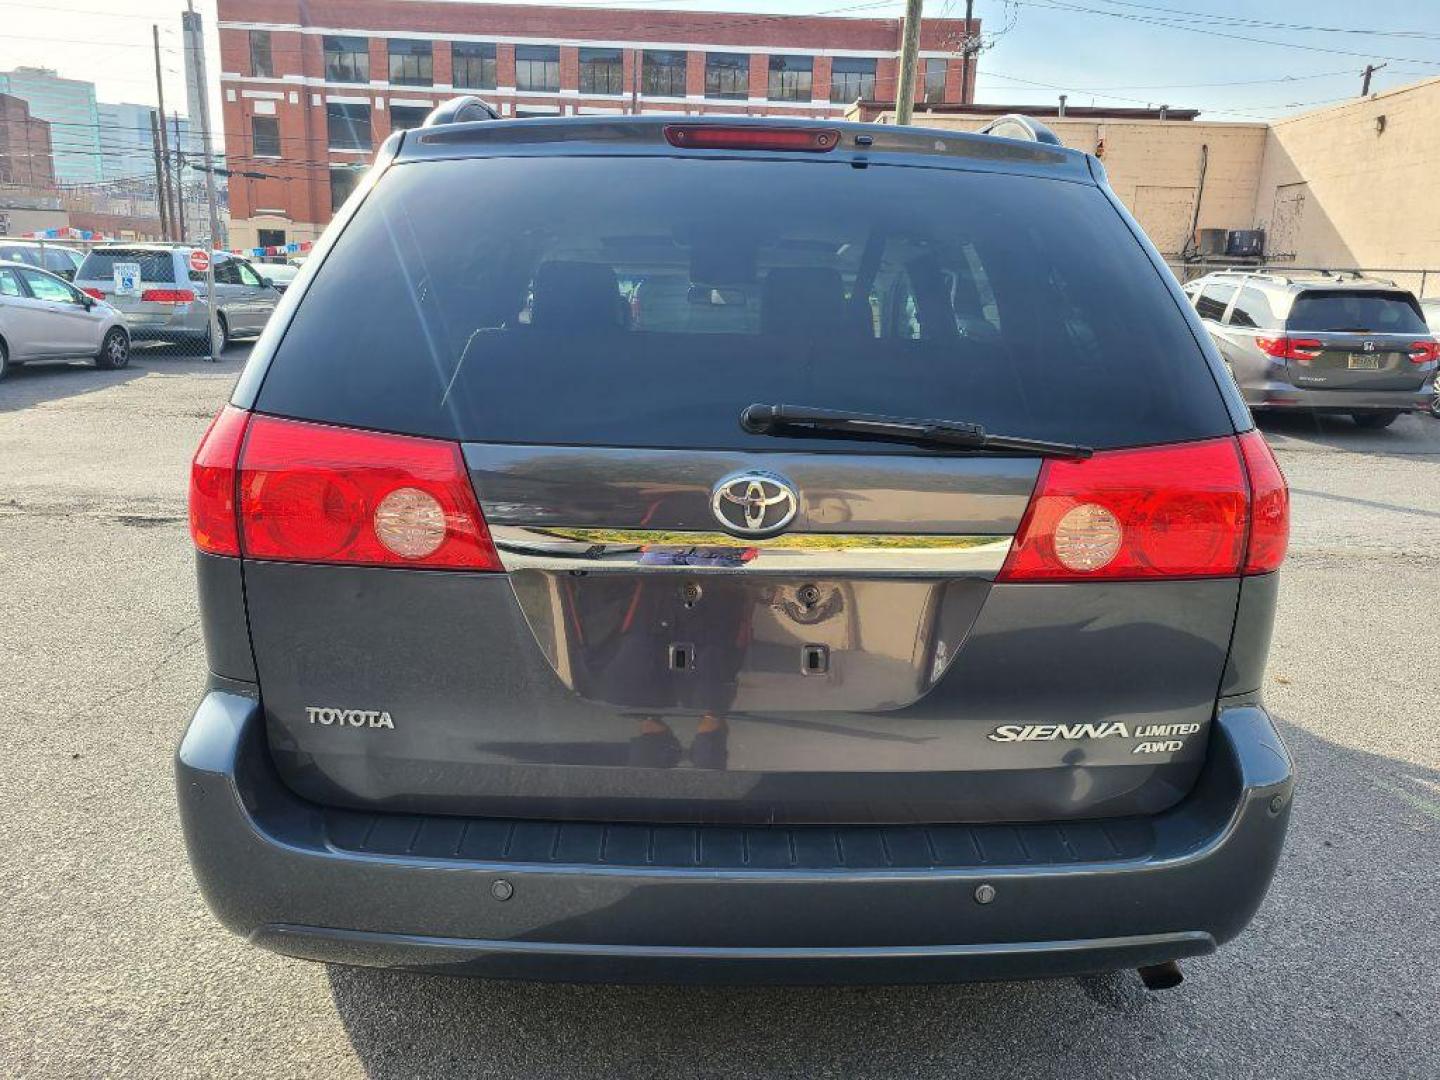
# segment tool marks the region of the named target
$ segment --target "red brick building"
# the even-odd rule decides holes
[[[270,174],[268,179],[231,178],[232,244],[243,247],[302,242],[316,237],[386,135],[394,129],[415,126],[432,106],[459,93],[478,93],[508,116],[650,112],[839,117],[857,100],[895,99],[901,20],[464,3],[457,0],[218,0],[226,155],[233,169]],[[964,19],[931,19],[924,22],[916,91],[917,102],[960,103],[973,97],[974,71],[963,89],[959,52],[966,35]]]
[[[0,94],[0,185],[52,190],[56,184],[49,122],[31,115],[27,102],[10,94]]]

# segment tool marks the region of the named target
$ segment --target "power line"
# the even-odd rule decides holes
[[[1288,23],[1220,13],[1198,12],[1140,3],[1135,0],[1099,0],[1110,5],[1181,16],[1193,17],[1193,21],[1221,22],[1229,25],[1311,32],[1393,37],[1421,40],[1440,40],[1440,33],[1412,30],[1387,30]]]
[[[1247,43],[1368,59],[1392,61],[1440,67],[1440,60],[1393,56],[1266,39],[1191,26],[1176,21],[1093,8],[1060,0],[1011,0],[1018,4],[1048,10],[1070,11],[1103,16]]]

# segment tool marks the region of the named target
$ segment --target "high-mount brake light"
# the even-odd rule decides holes
[[[238,488],[241,551],[246,558],[319,563],[496,571],[502,569],[475,496],[459,445],[449,441],[367,431],[258,415],[251,420],[240,456]]]
[[[833,151],[839,144],[841,135],[839,129],[796,126],[728,126],[675,124],[664,127],[665,137],[671,145],[682,148],[708,150],[759,150],[822,153]]]
[[[1256,344],[1263,351],[1274,358],[1292,360],[1303,364],[1307,364],[1319,356],[1324,345],[1318,339],[1281,337],[1277,338],[1256,337]]]
[[[237,465],[241,446],[251,413],[228,405],[215,418],[201,441],[192,463],[189,493],[189,520],[193,542],[200,551],[216,555],[239,556],[238,516],[236,511]]]
[[[1043,462],[1035,491],[999,580],[1013,582],[1219,577],[1275,569],[1283,555],[1288,520],[1283,481],[1263,440],[1256,446],[1228,437],[1170,446],[1097,452],[1090,460],[1051,459]],[[1264,516],[1264,527],[1251,531],[1252,481]]]
[[[195,302],[197,296],[192,289],[146,289],[141,293],[140,300],[147,303],[186,304]]]

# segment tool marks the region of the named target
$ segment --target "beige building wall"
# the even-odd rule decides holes
[[[1440,77],[1276,122],[1269,127],[1254,208],[1255,221],[1267,231],[1267,251],[1272,258],[1293,256],[1295,265],[1395,269],[1440,268]],[[1440,296],[1440,281],[1431,273],[1427,292]],[[1391,275],[1416,288],[1419,275]]]
[[[1102,121],[1051,117],[1043,119],[1066,146],[1099,155],[1105,166],[1111,186],[1163,254],[1178,256],[1189,237],[1200,180],[1202,149],[1208,158],[1199,210],[1198,228],[1244,229],[1252,227],[1258,177],[1261,171],[1268,130],[1264,123],[1218,123],[1191,121]],[[976,131],[994,117],[922,115],[916,122],[929,127]],[[893,114],[886,114],[881,121],[893,123]]]

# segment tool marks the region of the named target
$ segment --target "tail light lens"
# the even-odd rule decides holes
[[[501,569],[457,444],[447,441],[363,431],[257,415],[250,422],[239,466],[239,511],[242,553],[247,557],[288,561],[481,570]]]
[[[103,301],[105,299],[105,295],[103,291],[97,288],[91,287],[87,287],[80,290],[85,294],[95,299]]]
[[[1406,351],[1411,363],[1422,364],[1440,359],[1440,342],[1431,339],[1430,341],[1418,341],[1411,344]]]
[[[1316,339],[1282,337],[1276,338],[1256,337],[1256,344],[1263,351],[1272,357],[1304,363],[1308,363],[1319,356],[1323,348],[1322,342]]]
[[[1167,447],[1101,452],[1084,461],[1048,460],[1042,466],[1037,486],[999,581],[1108,580],[1234,576],[1246,562],[1249,490],[1241,454],[1233,437]]]
[[[1269,446],[1260,431],[1250,430],[1238,439],[1250,486],[1250,525],[1244,569],[1245,574],[1265,573],[1278,569],[1283,561],[1288,547],[1289,525],[1289,505],[1288,486]]]
[[[192,539],[197,549],[211,554],[233,556],[240,555],[236,504],[238,459],[250,413],[227,405],[212,423],[202,440],[192,463],[189,496],[189,517]]]
[[[722,149],[788,151],[823,153],[833,151],[840,143],[839,129],[777,126],[749,126],[679,125],[667,125],[663,131],[667,140],[673,146],[690,149]]]
[[[142,292],[140,298],[141,302],[176,304],[193,303],[196,299],[196,294],[191,289],[147,289]]]

